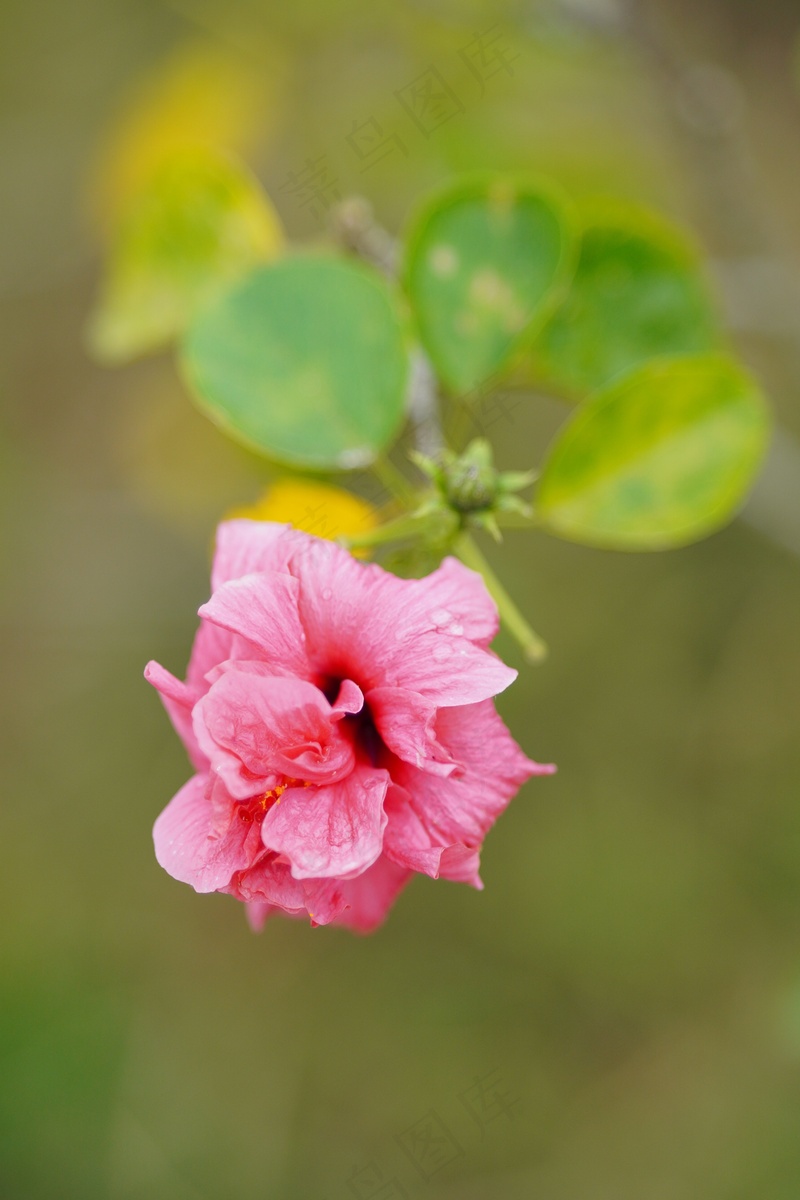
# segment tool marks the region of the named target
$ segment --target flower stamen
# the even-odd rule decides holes
[[[274,804],[279,804],[283,794],[288,788],[302,786],[307,788],[312,785],[310,780],[300,780],[290,777],[285,777],[284,782],[267,791],[262,797],[259,803],[263,813]]]

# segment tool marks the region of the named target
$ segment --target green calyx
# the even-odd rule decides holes
[[[513,513],[526,517],[531,517],[531,508],[515,493],[533,484],[535,472],[498,472],[494,467],[491,444],[485,439],[479,438],[473,440],[460,455],[446,448],[436,460],[415,452],[412,456],[414,462],[434,485],[434,491],[426,500],[420,511],[428,512],[446,510],[458,519],[459,527],[476,526],[486,529],[497,540],[501,540],[497,518],[498,514]]]

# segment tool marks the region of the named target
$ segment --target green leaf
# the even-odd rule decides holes
[[[739,507],[756,473],[765,451],[769,426],[768,408],[756,382],[734,362],[719,355],[658,360],[635,369],[579,407],[557,438],[544,465],[536,499],[536,516],[553,533],[582,543],[620,549],[658,549],[689,543],[724,525]]]
[[[331,257],[297,256],[258,270],[197,316],[184,341],[183,362],[187,382],[200,407],[230,435],[270,457],[287,463],[312,467],[354,468],[368,463],[395,439],[404,418],[408,357],[401,320],[387,286],[377,274],[357,264]]]
[[[475,389],[504,368],[561,297],[572,268],[574,240],[563,201],[548,191],[504,180],[461,183],[435,196],[415,221],[408,241],[403,274],[422,342],[444,384],[453,393],[462,394]]]
[[[614,202],[598,202],[586,211],[576,272],[566,300],[539,335],[533,355],[537,373],[552,384],[578,396],[602,386],[627,369],[650,358],[675,354],[695,354],[722,349],[719,323],[695,248],[678,230],[652,214]]]
[[[106,281],[89,329],[90,346],[98,358],[110,362],[127,360],[165,345],[183,332],[194,313],[221,288],[226,286],[257,264],[275,257],[283,243],[277,216],[255,180],[240,165],[225,157],[200,149],[178,155],[159,170],[134,202],[112,248]]]

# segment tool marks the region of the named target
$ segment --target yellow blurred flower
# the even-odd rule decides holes
[[[255,504],[230,511],[227,517],[241,517],[257,520],[291,523],[296,529],[328,540],[365,533],[375,528],[380,520],[377,510],[366,501],[341,488],[306,479],[287,479],[274,482]]]

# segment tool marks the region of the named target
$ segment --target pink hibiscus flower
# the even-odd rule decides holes
[[[185,683],[152,661],[144,674],[158,691],[197,772],[162,811],[153,828],[157,860],[171,875],[202,892],[222,891],[244,901],[255,929],[273,912],[310,917],[313,924],[339,923],[366,932],[382,922],[397,895],[414,872],[482,886],[478,873],[480,846],[489,828],[527,777],[555,769],[532,762],[520,750],[497,715],[491,699],[517,676],[487,648],[498,627],[497,611],[480,577],[450,557],[426,579],[402,580],[375,565],[358,562],[341,547],[278,524],[235,519],[219,526],[210,600],[203,607]]]

